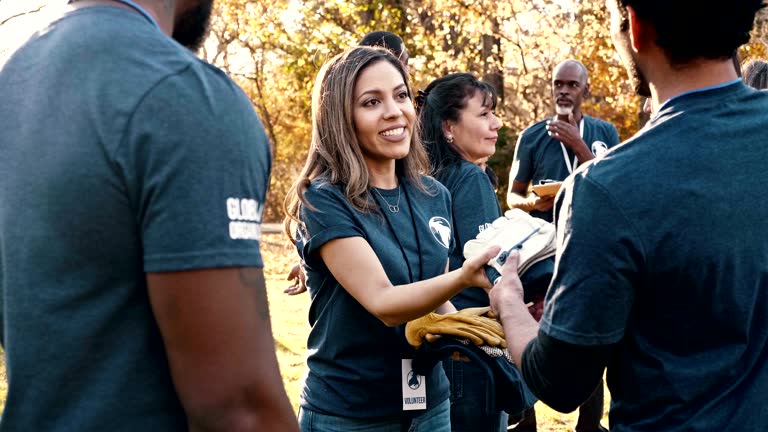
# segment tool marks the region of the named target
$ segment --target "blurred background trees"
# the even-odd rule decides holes
[[[250,96],[267,130],[274,156],[272,183],[265,214],[266,221],[282,220],[282,199],[302,167],[309,144],[311,90],[315,76],[324,61],[358,42],[365,33],[375,30],[393,31],[403,38],[410,54],[410,73],[414,89],[423,88],[433,79],[450,72],[465,71],[474,73],[496,86],[501,98],[497,113],[505,125],[497,145],[497,153],[489,162],[501,180],[499,191],[503,201],[516,138],[525,127],[552,114],[550,80],[552,68],[567,57],[581,60],[590,71],[591,96],[585,103],[584,112],[611,122],[618,128],[622,140],[630,138],[647,119],[641,112],[642,100],[628,88],[624,71],[611,43],[605,0],[216,0],[210,37],[199,55],[228,72]],[[26,25],[24,15],[56,2],[63,4],[66,0],[0,0],[0,39],[7,40],[4,31]],[[741,61],[767,57],[768,13],[762,13],[757,19],[752,41],[740,49]]]
[[[356,44],[365,33],[375,30],[392,31],[402,37],[410,53],[410,73],[414,89],[423,88],[431,80],[449,72],[470,71],[496,86],[501,97],[497,112],[505,126],[495,155],[489,162],[501,180],[500,197],[504,196],[516,138],[525,127],[552,114],[550,79],[552,68],[562,60],[571,57],[581,60],[589,69],[592,95],[585,103],[584,112],[616,124],[622,139],[630,138],[646,119],[641,112],[642,100],[633,94],[626,83],[625,72],[611,44],[605,0],[273,0],[266,2],[239,0],[218,0],[210,39],[201,55],[229,72],[251,96],[269,134],[275,158],[272,184],[265,219],[271,221],[282,219],[282,198],[298,174],[305,158],[310,136],[310,94],[315,75],[324,61],[346,48]],[[758,21],[752,43],[742,49],[742,59],[765,56],[766,46],[760,42],[768,32],[768,20],[764,14]]]

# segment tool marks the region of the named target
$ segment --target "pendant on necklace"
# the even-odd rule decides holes
[[[394,205],[388,204],[388,205],[390,212],[395,213],[399,213],[400,209],[399,210],[399,205]]]

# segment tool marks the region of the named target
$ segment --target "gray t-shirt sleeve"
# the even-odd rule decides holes
[[[142,240],[145,271],[152,272],[235,266],[263,266],[259,248],[262,218],[271,167],[269,144],[262,126],[249,101],[242,91],[219,71],[200,63],[165,78],[146,94],[129,119],[123,139],[114,156],[115,163],[125,182],[125,187],[134,211]]]
[[[317,253],[322,246],[331,240],[350,237],[365,237],[364,231],[358,222],[353,210],[348,202],[338,189],[330,185],[313,184],[306,190],[305,199],[312,208],[305,205],[301,205],[300,219],[304,224],[303,229],[305,233],[305,243],[302,249],[302,256],[308,265],[323,267],[322,261]]]
[[[634,228],[606,189],[590,180],[585,170],[577,173],[567,179],[556,203],[557,227],[557,259],[556,270],[546,298],[544,313],[541,322],[541,330],[549,336],[575,345],[604,345],[616,343],[623,337],[635,294],[634,289],[641,275],[640,265],[643,261],[643,249]]]
[[[452,192],[453,214],[453,225],[456,232],[455,238],[458,243],[454,246],[463,252],[463,247],[466,242],[473,239],[483,230],[501,215],[497,197],[487,176],[480,168],[470,170],[469,174],[463,177]]]

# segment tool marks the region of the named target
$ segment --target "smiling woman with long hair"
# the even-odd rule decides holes
[[[312,140],[305,166],[286,198],[286,230],[289,235],[298,234],[297,245],[306,267],[308,289],[311,297],[308,371],[301,397],[299,418],[303,431],[337,431],[341,430],[398,431],[405,424],[412,431],[450,431],[448,382],[439,363],[424,378],[402,380],[410,372],[408,360],[414,352],[404,339],[404,323],[433,311],[446,312],[454,310],[448,300],[467,286],[490,286],[482,267],[498,251],[493,249],[452,272],[447,272],[448,257],[453,247],[451,206],[449,192],[435,180],[424,175],[428,168],[427,157],[416,132],[416,114],[410,98],[407,75],[401,62],[385,49],[356,47],[333,58],[320,70],[313,92]],[[403,410],[403,406],[415,401],[414,410]]]

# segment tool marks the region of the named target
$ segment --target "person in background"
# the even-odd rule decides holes
[[[746,63],[743,68],[743,79],[746,85],[759,90],[768,89],[768,62],[760,59],[753,59]]]
[[[510,170],[507,203],[510,208],[519,208],[551,223],[554,196],[538,197],[529,191],[530,184],[536,185],[542,180],[562,181],[580,164],[584,163],[600,155],[620,141],[615,127],[609,123],[583,114],[581,108],[582,102],[589,94],[588,71],[582,63],[573,59],[564,61],[554,68],[552,80],[552,94],[556,115],[552,118],[538,122],[522,132],[515,147],[513,163]]]
[[[386,31],[372,31],[374,32],[367,33],[359,42],[358,46],[376,46],[385,48],[391,51],[403,64],[407,69],[409,60],[409,55],[406,47],[402,39],[396,34]]]
[[[298,431],[298,425],[283,385],[275,354],[258,237],[271,166],[270,143],[247,95],[221,71],[192,54],[205,37],[212,0],[119,0],[86,0],[69,3],[64,13],[20,47],[0,70],[0,178],[0,274],[1,322],[9,388],[0,426],[1,431],[222,431],[245,430]]]
[[[759,194],[768,184],[764,174],[768,151],[768,94],[746,86],[734,70],[731,53],[748,41],[756,14],[765,7],[763,0],[736,0],[706,8],[694,1],[609,0],[612,39],[629,75],[632,86],[640,95],[652,98],[656,113],[644,129],[601,159],[578,168],[561,189],[555,211],[558,228],[557,265],[540,326],[529,316],[515,271],[517,253],[510,255],[501,280],[490,292],[491,304],[502,320],[509,348],[535,395],[558,411],[569,412],[585,400],[606,371],[612,400],[609,418],[612,431],[762,432],[768,430],[768,320],[768,239],[764,232],[768,203]]]
[[[551,223],[553,219],[552,211],[554,196],[540,197],[528,192],[531,184],[537,184],[542,180],[563,181],[578,165],[593,159],[618,144],[619,138],[615,127],[609,123],[583,114],[581,108],[582,102],[589,94],[588,70],[580,61],[566,59],[554,68],[552,80],[552,95],[556,114],[554,118],[538,122],[522,132],[515,148],[513,164],[510,171],[507,201],[510,208],[519,208]],[[593,432],[606,430],[600,424],[603,412],[603,386],[601,382],[594,390],[594,394],[579,410],[579,416],[576,427],[576,432]],[[531,408],[525,414],[515,430],[521,432],[536,430],[535,409]]]
[[[286,234],[299,233],[297,248],[304,264],[311,301],[309,320],[312,327],[308,340],[308,372],[301,395],[299,421],[303,431],[341,431],[348,430],[385,431],[397,430],[446,432],[450,430],[449,384],[439,363],[426,375],[414,378],[410,364],[414,351],[406,342],[403,324],[436,310],[441,313],[456,312],[448,300],[469,286],[490,288],[483,265],[500,251],[496,246],[474,260],[467,260],[461,268],[448,272],[448,260],[454,247],[450,194],[440,183],[424,175],[428,170],[427,155],[415,131],[416,121],[405,66],[390,52],[382,48],[356,47],[334,57],[320,69],[313,91],[312,140],[304,168],[286,197]]]
[[[400,60],[407,70],[409,58],[407,50],[401,38],[397,35],[393,33],[385,31],[375,31],[365,34],[357,46],[381,47],[388,50]],[[287,295],[294,295],[303,293],[307,291],[306,282],[306,276],[302,271],[302,266],[299,260],[291,269],[286,279],[292,282],[284,291]]]
[[[432,81],[416,98],[421,128],[421,136],[429,157],[433,176],[449,190],[452,199],[453,237],[456,246],[450,256],[449,270],[461,268],[464,262],[463,246],[502,214],[493,186],[485,170],[476,161],[486,161],[493,154],[501,123],[494,113],[497,101],[493,87],[468,73],[453,73]],[[482,367],[455,353],[454,357],[444,360],[443,365],[451,385],[451,428],[453,432],[486,431],[505,431],[507,424],[507,415],[502,411],[486,412],[489,405],[488,382],[490,378]],[[489,306],[488,294],[481,287],[470,287],[462,291],[450,300],[457,309]]]

